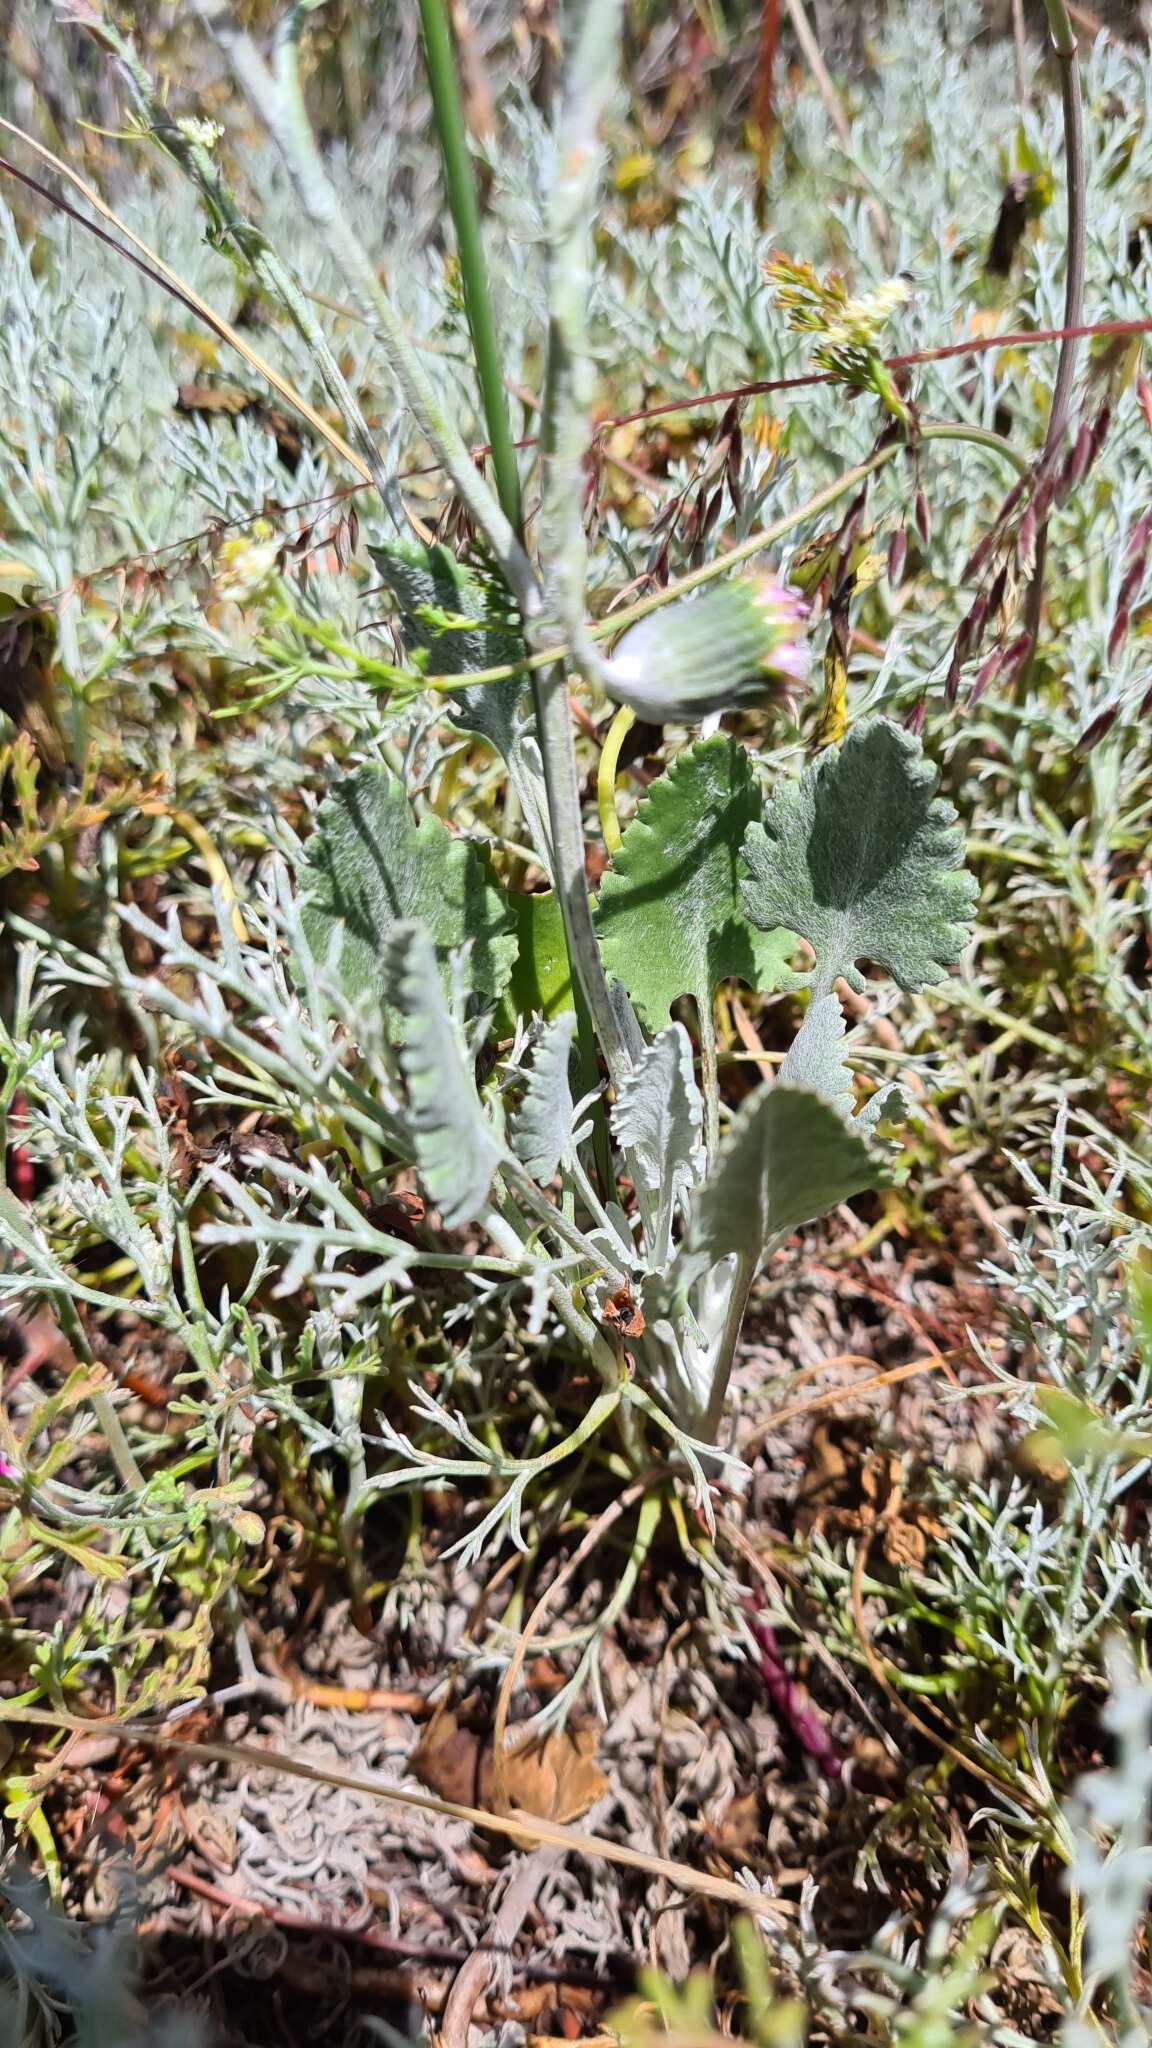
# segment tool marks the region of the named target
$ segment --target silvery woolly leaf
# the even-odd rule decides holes
[[[895,1123],[903,1122],[911,1113],[911,1101],[905,1088],[899,1082],[889,1082],[878,1087],[871,1097],[860,1107],[853,1120],[857,1129],[863,1133],[872,1134],[882,1120]]]
[[[811,1091],[828,1103],[846,1122],[852,1117],[854,1102],[850,1070],[844,1058],[845,1021],[839,998],[832,992],[812,999],[793,1042],[778,1071],[777,1085]]]
[[[675,1023],[665,1028],[644,1050],[621,1086],[611,1115],[617,1141],[628,1153],[644,1218],[651,1265],[660,1270],[669,1256],[672,1220],[678,1195],[694,1183],[700,1163],[699,1140],[704,1106],[694,1078],[692,1045],[682,1025]]]
[[[777,1073],[777,1085],[809,1090],[828,1103],[843,1119],[861,1133],[873,1131],[880,1120],[898,1120],[908,1114],[908,1099],[902,1087],[896,1082],[883,1083],[863,1105],[856,1111],[851,1071],[844,1056],[846,1023],[840,1001],[834,992],[813,997],[797,1034]]]
[[[713,1173],[694,1193],[687,1237],[676,1268],[682,1285],[690,1284],[731,1254],[757,1268],[773,1240],[824,1214],[854,1194],[885,1184],[885,1170],[854,1130],[818,1094],[777,1083],[766,1083],[741,1107],[720,1150]]]
[[[743,979],[759,990],[774,990],[788,980],[788,961],[794,943],[787,931],[762,932],[749,924],[739,898],[738,853],[746,830],[762,816],[763,798],[745,751],[723,732],[684,749],[644,796],[602,881],[595,916],[607,973],[622,984],[649,1025],[658,1030],[679,997],[690,992],[701,1010],[711,1003],[718,982],[730,976]]]
[[[504,1156],[481,1107],[457,1030],[447,1010],[431,935],[423,926],[402,922],[390,932],[384,963],[384,980],[389,1000],[402,1015],[404,1027],[399,1057],[407,1088],[408,1121],[412,1131],[418,1172],[431,1202],[439,1209],[444,1225],[450,1228],[475,1218],[486,1205],[493,1176]]]
[[[816,986],[827,990],[840,974],[859,992],[867,986],[856,962],[872,961],[910,992],[942,978],[965,944],[976,890],[972,877],[962,868],[963,842],[951,804],[935,796],[939,771],[924,758],[919,740],[884,717],[863,719],[837,748],[827,750],[796,780],[777,791],[759,823],[750,824],[743,845],[749,877],[740,890],[747,916],[765,931],[784,925],[805,937],[816,955]]]
[[[302,921],[308,941],[322,964],[335,948],[335,967],[342,993],[352,1002],[378,991],[384,948],[398,923],[419,922],[429,933],[445,990],[457,981],[466,998],[482,1006],[497,999],[508,982],[517,947],[507,900],[491,879],[486,857],[475,844],[453,837],[433,814],[415,823],[403,787],[385,766],[370,763],[342,779],[320,808],[299,878],[305,898]],[[462,954],[464,964],[453,971],[452,954]]]
[[[536,1049],[524,1096],[512,1126],[512,1145],[522,1164],[535,1179],[542,1182],[550,1181],[574,1145],[573,1124],[574,1106],[569,1077],[570,1060],[577,1020],[573,1010],[562,1011],[546,1028]]]

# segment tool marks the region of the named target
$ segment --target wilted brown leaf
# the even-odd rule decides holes
[[[597,1738],[593,1729],[566,1729],[510,1752],[506,1758],[505,1777],[510,1807],[565,1825],[585,1814],[606,1789],[607,1781],[596,1763]],[[432,1722],[410,1760],[410,1769],[422,1784],[440,1796],[460,1804],[491,1808],[494,1800],[494,1760],[488,1741],[462,1726],[448,1709]]]

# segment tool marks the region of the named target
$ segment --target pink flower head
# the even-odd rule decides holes
[[[694,724],[716,713],[791,695],[807,678],[810,654],[803,636],[808,610],[800,596],[764,574],[734,578],[658,609],[626,631],[603,668],[603,683],[611,696],[649,722]]]

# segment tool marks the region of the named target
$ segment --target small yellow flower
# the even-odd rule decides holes
[[[216,560],[215,587],[219,598],[243,604],[260,594],[275,577],[279,545],[269,520],[258,520],[249,531],[226,542],[220,547]]]

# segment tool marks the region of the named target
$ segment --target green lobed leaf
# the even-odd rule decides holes
[[[695,1182],[700,1161],[699,1144],[704,1106],[694,1078],[692,1046],[685,1028],[676,1022],[660,1032],[644,1050],[619,1089],[611,1120],[616,1139],[628,1155],[642,1209],[651,1264],[660,1269],[669,1255],[672,1220],[678,1196]]]
[[[513,1123],[511,1134],[514,1150],[528,1172],[541,1182],[550,1180],[573,1148],[573,1099],[569,1077],[571,1055],[577,1020],[573,1010],[563,1011],[546,1029],[534,1053],[524,1097]]]
[[[829,1104],[813,1092],[767,1082],[741,1107],[719,1152],[715,1170],[695,1194],[685,1244],[678,1265],[683,1282],[689,1283],[732,1253],[758,1266],[772,1240],[822,1215],[853,1195],[885,1184],[884,1166]]]
[[[952,804],[935,796],[939,770],[924,758],[919,739],[885,718],[863,719],[837,748],[829,749],[797,779],[776,792],[761,822],[748,826],[743,853],[750,877],[740,891],[748,917],[765,931],[784,924],[804,937],[816,953],[816,985],[826,990],[841,974],[858,992],[867,985],[856,963],[866,959],[891,974],[902,988],[911,992],[939,979],[957,959],[966,939],[976,891],[974,880],[962,867],[963,839]]]
[[[429,931],[444,986],[449,987],[449,957],[468,947],[458,971],[463,992],[482,1005],[497,1000],[509,980],[517,946],[508,901],[491,879],[486,859],[477,845],[455,837],[430,813],[416,825],[400,782],[383,765],[367,764],[342,780],[321,806],[299,879],[305,895],[303,923],[310,945],[322,962],[336,943],[336,969],[342,991],[353,1002],[378,989],[385,946],[398,923],[418,922]]]
[[[690,992],[701,1007],[709,1003],[720,980],[735,976],[764,991],[779,987],[789,980],[788,961],[795,942],[786,930],[762,931],[750,925],[740,899],[738,860],[745,832],[762,818],[763,797],[745,751],[723,732],[699,741],[684,750],[646,793],[601,884],[595,919],[607,973],[620,981],[651,1028],[658,1029],[679,997]]]
[[[390,932],[382,971],[388,998],[405,1020],[399,1058],[407,1089],[408,1120],[413,1135],[417,1169],[430,1200],[439,1210],[446,1228],[475,1219],[485,1205],[503,1153],[482,1110],[467,1057],[445,1001],[437,958],[430,932],[419,924],[401,923]]]
[[[491,602],[482,584],[441,542],[429,548],[416,541],[393,541],[368,550],[397,604],[405,649],[426,674],[461,675],[511,663],[524,655],[523,639],[514,626],[490,617]],[[447,707],[456,726],[485,738],[506,760],[516,746],[519,708],[527,685],[525,672],[498,683],[462,689]],[[432,611],[477,621],[475,631],[433,626],[425,615]]]
[[[516,1014],[526,1019],[538,1013],[546,1020],[573,1007],[571,977],[561,908],[554,891],[531,894],[510,894],[508,901],[515,921],[518,949],[506,1000]]]

